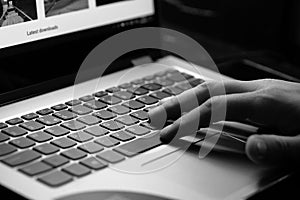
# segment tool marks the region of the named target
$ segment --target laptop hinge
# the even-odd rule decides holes
[[[137,66],[146,64],[153,63],[153,59],[149,56],[142,56],[144,57],[140,57],[136,59],[134,59],[131,61],[134,66]]]

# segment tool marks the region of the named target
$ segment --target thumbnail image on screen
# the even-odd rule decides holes
[[[114,3],[124,1],[129,1],[127,0],[96,0],[96,5],[98,6]]]
[[[0,27],[2,27],[21,23],[34,20],[37,19],[37,15],[36,0],[0,0]]]
[[[89,7],[88,2],[88,0],[44,0],[45,12],[46,17],[62,14],[80,10],[85,9]]]

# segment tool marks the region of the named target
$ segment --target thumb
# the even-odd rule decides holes
[[[300,164],[300,135],[293,137],[289,137],[274,135],[253,135],[248,138],[246,146],[246,153],[249,158],[254,162],[260,164],[274,166],[281,166],[285,165],[287,168],[289,164]]]

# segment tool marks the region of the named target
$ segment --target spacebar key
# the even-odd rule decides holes
[[[13,167],[27,163],[37,159],[41,157],[41,154],[38,153],[34,151],[30,150],[27,150],[20,153],[16,154],[4,159],[5,160],[1,161],[8,165]]]
[[[160,135],[159,132],[156,132],[151,135],[153,136],[148,136],[144,138],[140,138],[131,142],[127,143],[116,148],[114,150],[128,157],[131,157],[144,152],[152,149],[156,147],[161,145],[162,143],[160,139]]]

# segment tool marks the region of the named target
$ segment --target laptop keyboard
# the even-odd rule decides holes
[[[0,158],[3,163],[51,187],[58,187],[77,179],[85,176],[114,164],[121,162],[134,156],[161,145],[159,135],[154,128],[147,123],[149,110],[157,105],[160,100],[183,92],[204,82],[189,75],[175,70],[168,70],[160,73],[114,87],[51,107],[47,108],[12,119],[0,124]]]

